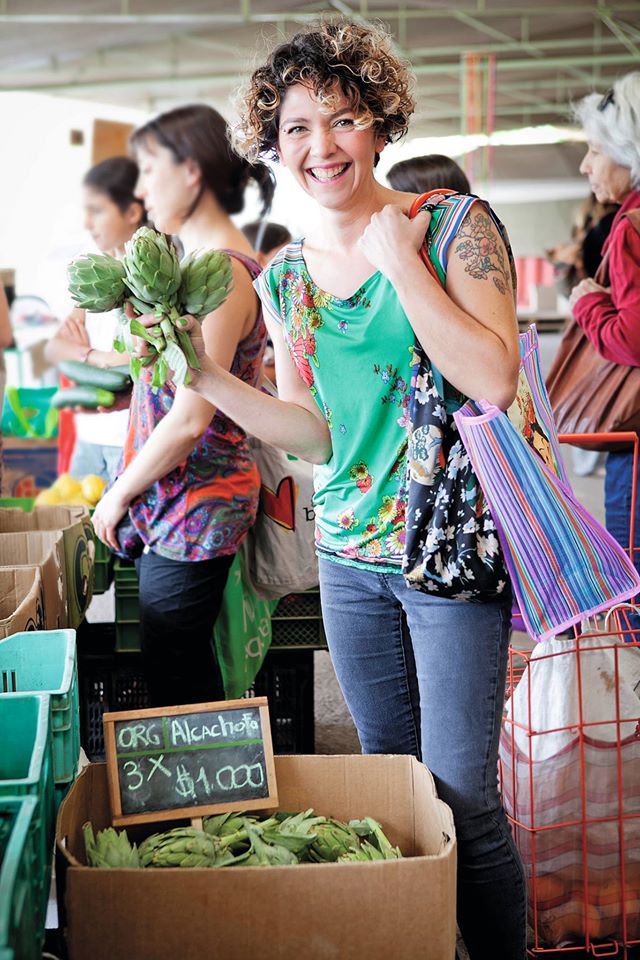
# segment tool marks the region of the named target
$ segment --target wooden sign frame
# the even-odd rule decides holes
[[[278,801],[275,767],[267,697],[251,698],[127,711],[104,713],[103,718],[109,795],[113,824],[117,826],[123,825],[189,818],[193,819],[238,809],[246,810],[276,808]],[[117,722],[158,717],[170,718],[183,715],[188,716],[200,713],[223,712],[241,709],[257,708],[259,712],[264,752],[267,795],[256,799],[210,804],[201,804],[147,812],[140,814],[123,814],[122,809],[115,727]],[[160,748],[157,753],[163,752]]]

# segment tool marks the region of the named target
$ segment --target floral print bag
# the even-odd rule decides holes
[[[409,587],[439,596],[476,602],[487,602],[497,598],[508,589],[509,580],[493,517],[452,415],[469,400],[445,380],[416,342],[411,388],[409,453],[407,467],[406,545],[403,560],[403,574]],[[566,477],[559,452],[549,404],[539,366],[536,331],[533,327],[521,336],[521,365],[517,398],[507,414],[522,435],[540,453],[544,447],[548,464],[564,481]],[[432,209],[447,198],[458,199],[451,191],[434,191],[417,199],[411,211],[411,217],[420,209]],[[485,203],[485,208],[504,240],[509,258],[515,295],[515,272],[509,241],[503,226]],[[420,255],[434,277],[444,286],[443,278],[430,259],[431,239],[429,231]]]

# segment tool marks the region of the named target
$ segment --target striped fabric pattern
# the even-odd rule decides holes
[[[613,538],[579,502],[565,483],[549,470],[501,410],[483,401],[465,404],[454,416],[462,439],[491,509],[526,630],[537,640],[544,640],[617,602],[628,599],[640,591],[640,578],[623,550]]]

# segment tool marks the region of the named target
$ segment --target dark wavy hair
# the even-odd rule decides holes
[[[277,159],[278,128],[280,108],[289,87],[299,83],[307,85],[326,108],[332,111],[340,92],[349,100],[359,125],[363,127],[373,126],[388,142],[396,141],[406,133],[409,119],[415,108],[415,101],[411,91],[413,76],[408,65],[395,54],[390,35],[380,26],[362,24],[343,18],[336,21],[324,21],[298,33],[290,40],[275,48],[264,65],[254,71],[246,88],[241,91],[238,100],[238,113],[241,119],[234,129],[234,146],[240,152],[254,161],[259,155]]]
[[[133,159],[123,156],[116,156],[104,160],[89,169],[83,179],[83,185],[107,196],[119,209],[124,214],[133,202],[141,207],[140,225],[145,224],[147,219],[143,202],[134,194],[139,173],[137,164]]]
[[[131,137],[131,146],[134,152],[136,147],[155,142],[168,149],[178,163],[191,159],[197,163],[201,173],[200,191],[186,214],[187,218],[194,212],[205,190],[211,191],[223,209],[229,214],[239,213],[244,208],[244,196],[248,183],[252,180],[257,184],[262,201],[262,216],[270,209],[275,189],[275,179],[272,171],[266,164],[250,162],[235,152],[230,144],[229,129],[225,120],[217,111],[207,105],[195,104],[177,108],[161,114],[136,130]]]
[[[387,179],[392,188],[399,191],[422,194],[430,190],[448,188],[462,194],[471,194],[471,187],[469,181],[460,166],[452,159],[444,155],[431,154],[400,161],[392,166],[387,173]]]

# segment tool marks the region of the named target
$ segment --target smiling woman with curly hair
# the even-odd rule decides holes
[[[447,398],[484,398],[506,410],[516,393],[519,349],[508,251],[491,209],[477,198],[456,194],[424,206],[414,194],[391,190],[375,179],[375,162],[388,143],[402,137],[414,108],[411,73],[382,29],[344,21],[315,25],[278,46],[252,76],[242,96],[234,145],[248,157],[275,156],[317,206],[307,234],[279,251],[256,282],[274,347],[279,399],[261,394],[203,356],[202,370],[194,375],[193,388],[252,434],[314,464],[316,541],[324,624],[333,661],[365,753],[414,754],[433,772],[439,795],[454,811],[458,848],[458,921],[472,960],[524,960],[526,949],[526,893],[523,871],[501,803],[497,785],[497,758],[509,639],[511,592],[491,517],[458,436]],[[418,482],[424,494],[419,513],[428,520],[422,590],[411,590],[402,574],[406,534],[415,535],[416,513],[408,496]],[[430,361],[414,395],[430,419],[421,448],[407,437],[416,339]],[[427,249],[437,281],[419,257],[429,230]],[[453,450],[444,470],[441,457]]]
[[[234,146],[250,158],[264,157],[278,158],[278,119],[283,101],[289,89],[296,84],[303,84],[314,92],[321,109],[331,113],[342,94],[349,102],[354,115],[354,125],[360,129],[373,127],[386,143],[397,141],[407,133],[409,119],[415,108],[415,101],[411,91],[413,80],[409,65],[394,54],[390,36],[382,29],[344,21],[321,23],[317,28],[296,34],[292,40],[277,47],[264,65],[255,71],[239,98],[241,118],[234,132]]]

